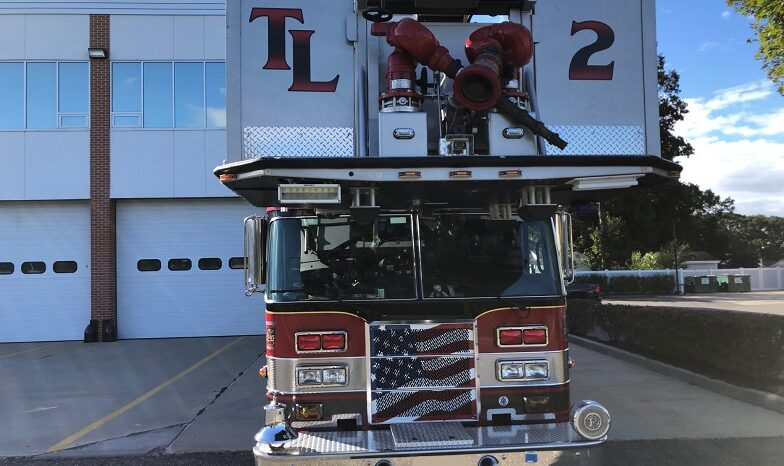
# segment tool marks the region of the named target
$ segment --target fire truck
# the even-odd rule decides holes
[[[266,364],[260,372],[267,380],[266,420],[255,438],[255,463],[383,466],[443,463],[487,466],[524,463],[531,451],[582,448],[603,443],[611,426],[609,410],[593,400],[570,400],[570,357],[565,325],[566,285],[573,277],[571,222],[567,209],[572,203],[621,195],[624,189],[679,175],[680,167],[660,157],[654,0],[240,0],[227,2],[228,161],[214,170],[221,183],[268,214],[245,219],[246,293],[263,295],[266,318]]]

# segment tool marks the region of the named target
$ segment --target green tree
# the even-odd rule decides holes
[[[756,40],[759,44],[757,58],[763,60],[763,69],[767,72],[769,77],[777,86],[779,93],[784,94],[784,3],[780,0],[727,0],[728,5],[734,7],[739,13],[752,17],[753,21],[752,27],[756,35]]]
[[[694,153],[693,147],[681,136],[676,136],[673,132],[676,123],[683,120],[688,111],[687,105],[680,97],[679,74],[673,70],[667,71],[664,55],[658,55],[658,85],[661,145],[662,155],[667,161],[679,156],[688,156]]]

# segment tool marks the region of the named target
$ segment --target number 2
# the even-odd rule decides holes
[[[577,52],[572,59],[569,70],[569,80],[612,80],[614,71],[614,60],[607,65],[589,65],[588,62],[591,56],[597,53],[608,49],[614,44],[615,38],[614,31],[606,24],[596,21],[589,21],[579,22],[573,21],[571,31],[571,37],[583,30],[590,30],[595,32],[597,36],[597,41],[584,47]]]

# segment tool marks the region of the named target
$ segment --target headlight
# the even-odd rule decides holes
[[[348,381],[348,371],[347,367],[335,366],[307,366],[303,367],[297,367],[297,381],[299,386],[315,386],[346,385]]]
[[[522,381],[545,380],[549,378],[549,366],[547,361],[507,361],[505,362],[498,362],[498,376],[499,380],[504,381],[508,380],[512,381],[517,380]]]
[[[324,386],[325,385],[345,385],[347,382],[347,372],[346,368],[327,368],[322,371],[323,378],[322,376]]]
[[[549,377],[548,362],[536,362],[532,363],[525,363],[525,378],[530,380],[537,379],[546,379]]]
[[[501,380],[521,380],[525,378],[525,364],[518,362],[504,362],[500,364],[500,370],[499,372]]]
[[[297,373],[298,375],[298,385],[322,385],[322,370],[319,368],[307,368],[305,369],[298,369]]]

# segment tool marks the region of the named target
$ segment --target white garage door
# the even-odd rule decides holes
[[[243,247],[243,218],[258,211],[243,201],[236,199],[210,200],[117,201],[118,328],[119,338],[148,338],[261,334],[264,330],[264,305],[261,295],[244,296],[242,263]]]
[[[89,205],[85,202],[66,201],[54,202],[0,202],[0,342],[50,341],[61,340],[81,340],[90,319],[90,232]]]

